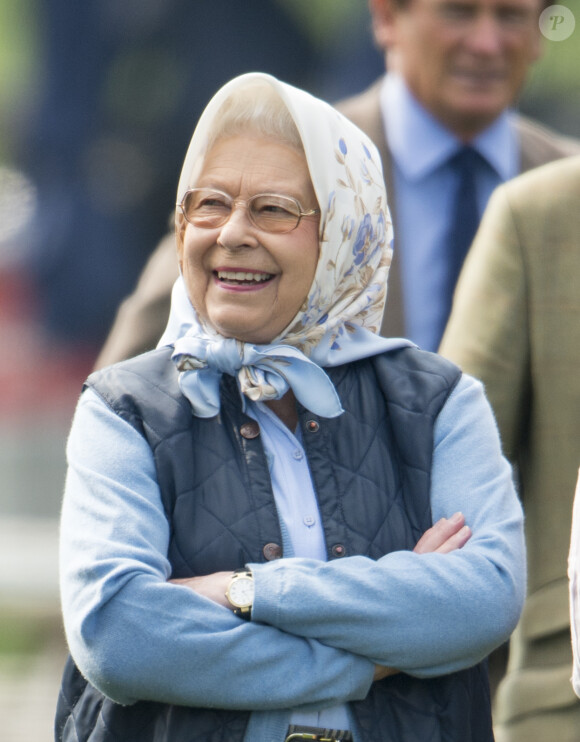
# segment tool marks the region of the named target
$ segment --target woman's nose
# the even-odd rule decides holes
[[[244,247],[252,247],[257,245],[258,241],[255,234],[256,230],[250,219],[246,204],[239,203],[234,205],[227,221],[220,229],[217,241],[219,245],[227,249],[234,249]]]

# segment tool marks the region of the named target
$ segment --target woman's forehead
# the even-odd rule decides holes
[[[243,134],[217,140],[205,156],[199,175],[196,179],[195,185],[204,187],[211,184],[215,186],[239,183],[262,190],[305,191],[312,189],[312,185],[305,154],[287,143],[254,135]]]

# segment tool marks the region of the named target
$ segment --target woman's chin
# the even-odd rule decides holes
[[[266,328],[258,326],[253,326],[247,319],[243,312],[239,312],[236,317],[229,319],[222,318],[210,321],[211,326],[221,335],[226,338],[229,338],[252,344],[268,344],[276,336],[275,332]]]

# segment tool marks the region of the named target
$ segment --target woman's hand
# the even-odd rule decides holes
[[[226,571],[206,575],[188,578],[181,578],[168,580],[173,584],[185,586],[197,593],[233,611],[233,607],[227,599],[225,594],[232,576],[234,572]]]
[[[448,519],[442,518],[433,526],[426,531],[417,543],[413,551],[420,554],[429,552],[446,553],[462,548],[471,536],[471,531],[469,527],[465,525],[465,520],[463,514],[458,512]]]
[[[463,547],[471,536],[471,530],[465,523],[464,516],[460,513],[455,513],[450,519],[442,518],[433,526],[426,531],[416,545],[413,551],[420,554],[432,552],[447,553]],[[375,664],[374,682],[399,672],[397,669]]]
[[[384,666],[380,665],[375,665],[374,675],[373,678],[373,682],[384,679],[386,677],[397,674],[401,671],[394,668]]]

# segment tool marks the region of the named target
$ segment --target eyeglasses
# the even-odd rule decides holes
[[[302,218],[320,214],[320,209],[303,211],[300,203],[293,197],[275,194],[256,194],[247,200],[235,199],[223,192],[215,189],[195,188],[187,191],[178,206],[189,223],[197,227],[211,229],[223,226],[229,219],[236,204],[245,204],[251,223],[259,229],[271,233],[287,233],[297,228]]]

